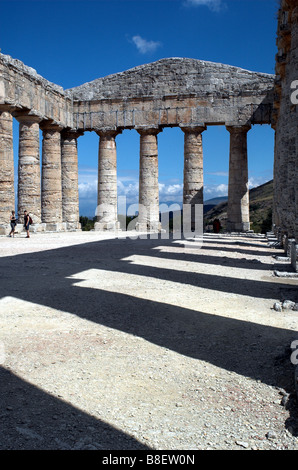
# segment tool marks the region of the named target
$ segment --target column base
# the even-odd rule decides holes
[[[45,231],[50,232],[62,232],[67,231],[67,229],[66,222],[61,222],[57,223],[46,223],[42,225],[45,225]],[[31,227],[33,227],[32,225]]]
[[[34,224],[30,225],[30,229],[28,230],[32,233],[46,232],[46,224],[40,223],[38,224]],[[9,235],[11,228],[10,224],[8,225],[0,225],[0,235]],[[23,224],[17,224],[15,228],[15,234],[21,233],[25,231],[24,226]]]
[[[32,233],[51,232],[56,232],[77,231],[81,231],[81,223],[72,223],[64,222],[62,223],[38,223],[30,225],[29,231]],[[9,235],[11,228],[10,224],[0,224],[0,235]],[[17,234],[21,233],[25,231],[23,224],[17,224],[15,228],[15,233]]]
[[[11,229],[10,225],[5,224],[1,224],[0,227],[0,235],[9,235],[10,231],[11,231]]]
[[[47,230],[46,228],[46,224],[44,223],[38,223],[30,225],[29,231],[33,233],[45,232]],[[20,227],[20,231],[24,231],[24,226],[22,225],[17,225],[17,227]]]
[[[69,231],[80,231],[82,230],[81,225],[79,222],[65,222],[66,226],[66,230]]]
[[[120,222],[116,221],[117,222],[95,222],[94,226],[94,230],[97,231],[119,231],[120,229]]]
[[[228,231],[241,232],[245,232],[250,231],[250,222],[235,223],[231,222],[227,222],[227,229]]]
[[[147,223],[145,222],[137,222],[136,225],[136,231],[143,232],[160,232],[162,231],[162,227],[160,222]]]

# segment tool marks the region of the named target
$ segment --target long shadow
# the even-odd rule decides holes
[[[262,298],[281,298],[284,288],[289,293],[290,286],[276,282],[265,282],[193,273],[133,264],[121,259],[132,254],[149,255],[154,252],[152,248],[160,246],[160,241],[134,240],[111,240],[84,244],[37,253],[4,258],[0,259],[1,272],[5,273],[1,280],[0,297],[11,296],[74,314],[82,318],[141,337],[153,343],[185,355],[212,363],[220,367],[276,385],[276,370],[273,366],[273,358],[283,345],[289,345],[293,338],[293,332],[281,329],[205,313],[164,303],[134,297],[134,285],[130,285],[130,295],[103,290],[99,280],[96,289],[74,285],[79,282],[78,273],[91,269],[98,269],[144,276],[176,282],[179,290],[179,284],[183,283],[240,295],[249,295]],[[297,295],[297,289],[294,285],[291,291]],[[69,278],[76,273],[76,279]]]
[[[256,259],[244,259],[238,258],[220,257],[215,254],[213,255],[204,255],[200,254],[199,248],[197,253],[187,253],[167,252],[155,250],[151,255],[152,257],[172,260],[194,262],[202,263],[207,264],[219,266],[223,266],[248,269],[261,270],[267,270],[265,271],[276,269],[280,270],[285,265],[279,264],[274,264],[264,263]]]
[[[204,237],[204,243],[208,244],[208,243],[212,244],[223,245],[242,246],[246,246],[259,248],[259,247],[263,248],[268,246],[268,241],[266,240],[265,242],[264,238],[260,239],[253,238],[251,242],[250,242],[237,239],[237,241],[233,241],[228,238],[214,238]],[[258,240],[262,240],[259,243]]]
[[[1,406],[0,423],[0,450],[148,450],[148,448],[132,437],[101,421],[46,393],[23,380],[4,368],[0,368],[1,396],[0,400]]]
[[[23,298],[56,309],[60,309],[96,323],[137,336],[162,347],[169,349],[183,355],[208,362],[222,368],[263,382],[273,386],[288,388],[286,369],[284,365],[280,368],[275,365],[276,356],[283,353],[285,346],[290,344],[294,337],[294,333],[290,331],[215,315],[206,314],[202,312],[153,301],[137,298],[132,295],[119,294],[98,289],[73,286],[70,279],[57,285],[53,285],[49,292],[44,288],[35,294],[34,298],[30,297],[33,292],[27,291]]]
[[[283,290],[294,294],[297,290],[277,281],[267,282],[183,272],[133,264],[123,259],[132,255],[159,256],[157,247],[172,244],[169,240],[116,240],[94,242],[46,251],[0,258],[0,297],[10,296],[70,313],[80,317],[139,337],[180,354],[207,362],[219,367],[270,385],[280,387],[292,394],[293,388],[293,368],[285,350],[296,337],[296,333],[288,330],[225,317],[163,303],[134,297],[134,285],[130,285],[130,295],[105,291],[99,283],[96,289],[77,285],[80,272],[96,269],[132,274],[177,282],[177,290],[182,282],[219,291],[264,298],[281,298]],[[46,410],[42,415],[45,435],[38,427],[35,433],[43,438],[33,443],[29,440],[26,445],[26,432],[15,441],[18,447],[35,445],[44,448],[51,445],[56,449],[59,442],[65,442],[62,431],[57,437],[58,441],[52,444],[47,443],[46,434],[51,436],[54,424],[49,417],[52,413],[52,406],[61,410],[54,415],[64,416],[62,429],[79,421],[97,428],[98,434],[104,434],[100,445],[106,449],[122,449],[139,448],[139,443],[108,426],[78,412],[67,405],[44,394],[34,399],[41,392],[30,387],[30,392],[21,396],[32,395],[32,402],[38,403],[38,399],[46,403],[38,408]],[[2,400],[13,389],[14,406],[22,402],[17,388],[24,389],[12,375],[2,371],[3,383],[7,383],[7,394],[2,395]],[[5,434],[4,447],[11,446],[19,431],[10,434],[11,425],[10,414],[6,412],[3,430]],[[291,428],[296,421],[295,412],[291,413]],[[33,404],[30,412],[35,413],[36,408]],[[84,447],[87,441],[79,441]],[[75,431],[75,440],[80,438]]]
[[[206,246],[204,243],[204,250],[223,251],[229,252],[233,253],[238,252],[242,254],[254,255],[254,256],[258,255],[259,256],[272,256],[272,251],[263,251],[257,250],[259,251],[240,248],[236,245],[235,248],[230,247],[222,246],[215,248],[211,246]]]
[[[284,290],[292,295],[292,300],[296,301],[298,293],[296,286],[289,286],[275,278],[273,282],[267,282],[251,279],[244,279],[210,274],[181,271],[177,269],[169,269],[161,267],[147,266],[123,260],[133,254],[148,256],[155,255],[151,247],[161,246],[157,241],[147,240],[149,246],[146,247],[146,240],[127,241],[123,240],[109,240],[78,245],[45,252],[26,255],[19,255],[15,257],[1,258],[0,266],[5,274],[0,287],[0,295],[7,295],[10,278],[12,282],[10,288],[14,292],[19,292],[19,286],[25,286],[29,290],[35,282],[34,276],[37,276],[37,283],[41,283],[40,271],[44,266],[45,272],[41,275],[46,275],[46,281],[52,270],[53,278],[52,282],[56,282],[57,278],[61,284],[65,278],[82,271],[94,268],[137,275],[175,282],[227,293],[271,299],[280,299],[284,297],[282,293]],[[121,256],[114,254],[114,250],[121,242]],[[22,277],[18,285],[14,282],[17,270]],[[21,298],[27,295],[24,288]],[[105,248],[108,243],[109,249]],[[41,264],[44,259],[45,265]]]
[[[138,275],[185,284],[211,290],[240,295],[270,299],[281,299],[283,296],[282,292],[286,288],[284,283],[277,283],[266,282],[250,279],[243,279],[212,274],[196,273],[163,268],[140,265],[123,261],[121,261],[117,270],[130,274]],[[294,285],[293,287],[287,287],[287,291],[292,291],[292,297],[294,301],[298,300],[297,295],[297,289]],[[113,271],[112,266],[104,268]]]

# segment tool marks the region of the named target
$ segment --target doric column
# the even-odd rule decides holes
[[[202,136],[202,132],[207,128],[204,126],[197,126],[193,127],[181,127],[184,133],[184,174],[183,197],[183,204],[191,204],[191,228],[195,229],[195,205],[203,205],[203,187],[204,183],[203,178],[203,159]]]
[[[42,125],[43,134],[42,153],[42,189],[41,196],[42,218],[42,222],[47,224],[47,229],[58,230],[62,228],[62,188],[61,165],[61,132],[62,128],[53,124],[46,123]]]
[[[19,123],[19,144],[18,177],[18,217],[22,220],[25,209],[32,217],[34,223],[41,223],[41,194],[40,171],[40,152],[39,125],[40,119],[35,116],[17,114],[15,116]]]
[[[250,229],[249,212],[249,200],[248,177],[247,146],[247,132],[251,129],[249,125],[227,126],[227,129],[230,133],[230,147],[229,170],[228,201],[228,214],[227,229],[233,231],[246,231]]]
[[[15,209],[14,178],[14,167],[13,144],[13,118],[8,108],[4,106],[0,106],[0,225],[9,225],[11,211]]]
[[[77,139],[82,133],[71,131],[65,131],[67,130],[61,132],[61,162],[62,184],[62,216],[63,222],[66,222],[68,229],[76,230],[80,228],[79,219],[79,201],[78,178],[78,162],[77,143]]]
[[[159,197],[158,174],[158,146],[157,135],[160,131],[160,129],[151,128],[149,129],[139,129],[138,131],[140,135],[140,156],[139,179],[139,209],[137,229],[140,231],[159,231],[161,227],[159,219]]]
[[[119,228],[117,209],[117,157],[116,142],[115,137],[121,132],[117,130],[106,130],[97,132],[100,138],[99,142],[98,163],[98,205],[96,214],[97,218],[97,222],[95,224],[95,230],[115,230]]]

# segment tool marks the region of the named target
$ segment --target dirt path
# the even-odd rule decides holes
[[[289,349],[292,341],[298,337],[298,312],[289,311],[278,312],[272,309],[274,302],[287,299],[297,302],[298,279],[278,278],[273,275],[274,261],[273,255],[281,252],[268,246],[266,238],[206,235],[202,247],[195,241],[146,240],[112,237],[92,232],[61,234],[33,234],[27,241],[23,234],[13,239],[0,236],[0,312],[1,406],[0,449],[149,449],[166,450],[225,449],[298,449],[298,407],[294,390],[294,378]]]

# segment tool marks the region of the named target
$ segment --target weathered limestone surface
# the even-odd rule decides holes
[[[203,127],[185,127],[181,129],[184,131],[184,174],[183,197],[183,204],[191,204],[191,228],[195,229],[195,205],[203,205],[203,187],[204,183],[203,178],[203,159],[202,136],[202,132],[207,128]]]
[[[276,58],[276,78],[275,93],[276,99],[274,105],[275,111],[274,116],[275,120],[274,127],[276,131],[275,142],[274,175],[274,222],[281,238],[284,236],[298,240],[298,156],[298,105],[292,102],[291,95],[294,90],[291,87],[292,82],[298,80],[298,8],[296,0],[282,0],[278,20],[277,42],[278,50]]]
[[[67,229],[75,230],[80,228],[79,219],[79,199],[78,176],[78,162],[77,143],[77,139],[81,134],[74,131],[64,131],[61,135],[61,162],[62,184],[62,221],[67,223]]]
[[[54,229],[56,224],[62,224],[62,198],[61,153],[61,128],[55,125],[43,125],[43,132],[42,157],[42,192],[41,196],[42,204],[42,220],[49,228]]]
[[[249,214],[249,199],[248,176],[247,147],[247,133],[250,128],[249,126],[228,126],[227,128],[230,133],[230,148],[229,171],[228,202],[228,229],[232,231],[246,231],[250,229]]]
[[[0,54],[0,104],[8,104],[17,111],[24,110],[28,110],[31,114],[58,124],[64,127],[72,127],[73,121],[72,105],[71,100],[64,91],[63,88],[48,81],[37,73],[34,69],[25,65],[21,61],[12,58],[8,55]]]
[[[95,230],[115,230],[118,228],[117,215],[117,156],[116,143],[115,139],[118,132],[110,131],[105,131],[103,132],[98,132],[100,138],[99,142],[98,161],[98,197],[97,220],[95,224]]]
[[[73,100],[74,126],[79,129],[84,130],[100,129],[104,127],[134,128],[138,126],[153,127],[158,126],[167,126],[192,125],[200,123],[209,124],[236,124],[249,122],[254,123],[270,123],[273,99],[274,75],[252,72],[236,67],[193,59],[179,58],[160,59],[152,64],[143,65],[124,72],[98,79],[67,91]]]
[[[5,107],[0,108],[0,225],[7,225],[10,219],[11,211],[15,209],[14,180],[14,169],[13,146],[13,118],[9,111],[7,111]]]
[[[43,166],[43,221],[41,215],[41,191],[39,145],[39,122],[59,125],[61,129],[65,127],[71,128],[73,123],[72,102],[66,95],[62,88],[48,81],[36,73],[34,69],[25,65],[20,61],[13,59],[9,56],[0,54],[0,106],[2,110],[4,106],[19,122],[19,154],[18,177],[18,216],[21,223],[24,210],[30,211],[36,230],[41,221],[54,222],[54,229],[62,220],[62,210],[56,196],[59,183],[61,187],[61,149],[56,149],[59,156],[59,163],[54,164],[49,165],[48,157],[45,156]],[[1,145],[1,150],[8,149],[8,141],[6,137],[6,144]],[[11,204],[15,203],[7,191],[7,197],[11,198]],[[52,189],[49,189],[49,180],[52,180]],[[49,176],[49,169],[52,165],[51,176]],[[53,193],[53,188],[56,183],[57,188]],[[47,143],[44,148],[48,149]]]
[[[157,129],[144,129],[138,131],[140,135],[140,156],[139,179],[139,211],[137,228],[141,231],[160,230],[159,211],[159,197],[158,174],[158,148],[157,135],[160,131]]]
[[[39,124],[40,120],[38,117],[26,115],[21,115],[17,117],[19,124],[19,148],[18,171],[18,215],[21,223],[25,210],[30,213],[33,220],[37,224],[41,222],[41,199],[40,176],[40,162],[39,139]]]

